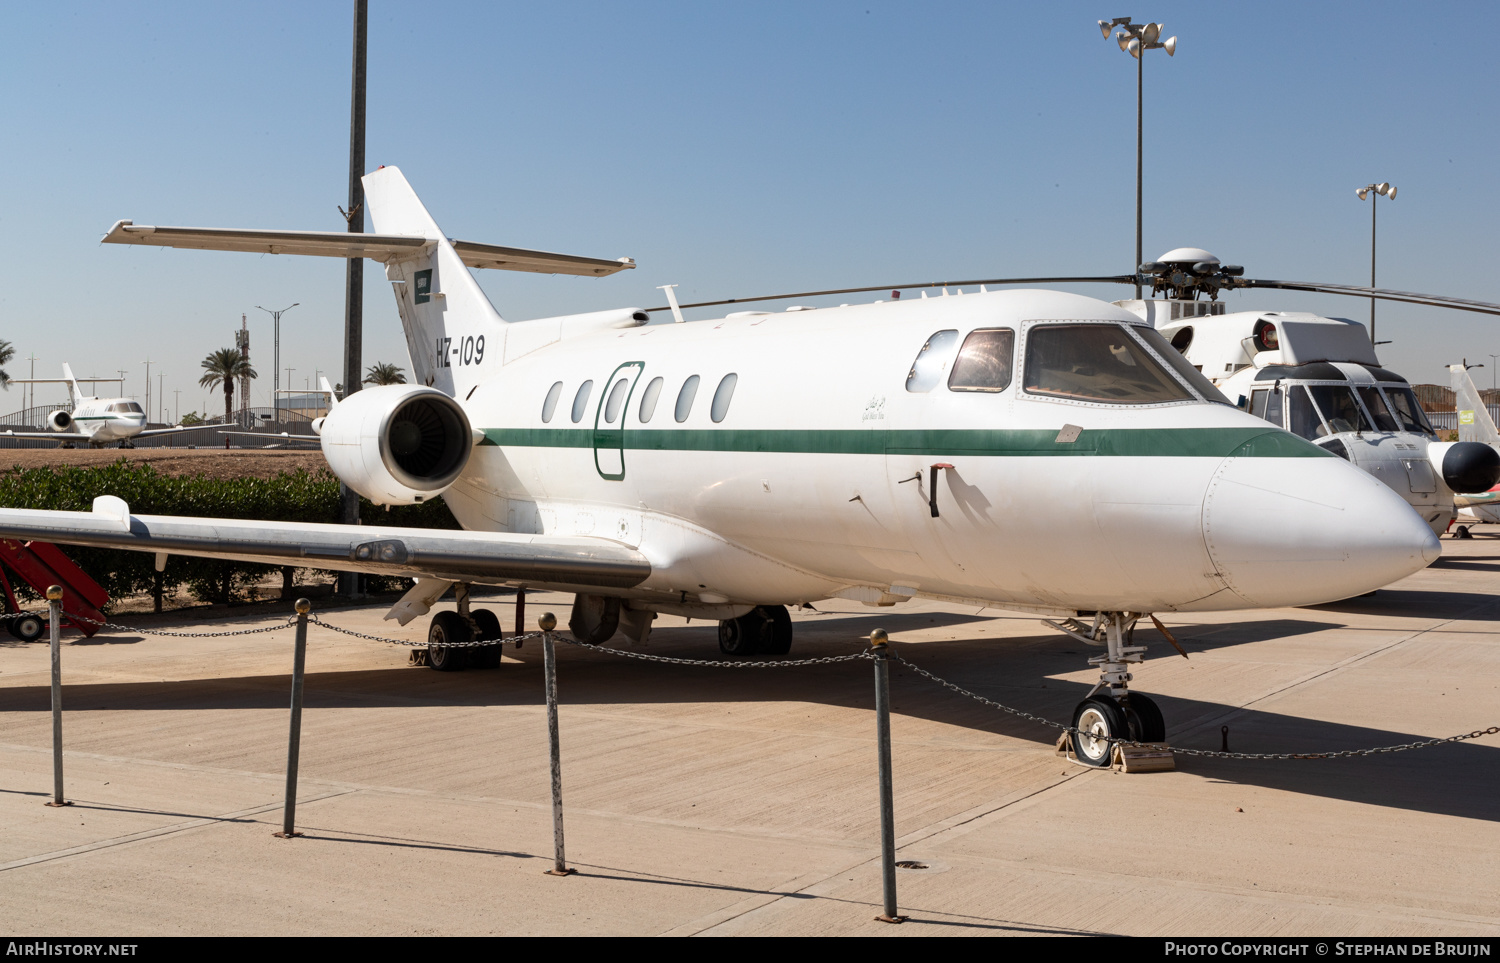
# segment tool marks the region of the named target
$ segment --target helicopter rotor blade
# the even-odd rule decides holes
[[[1500,316],[1500,304],[1474,300],[1349,285],[1271,280],[1234,278],[1226,287],[1275,289],[1354,296],[1453,309]]]
[[[1136,275],[1116,275],[1112,276],[1085,276],[979,279],[939,282],[926,282],[911,284],[894,284],[790,293],[765,296],[734,298],[678,305],[682,309],[719,306],[746,303],[823,296],[912,289],[988,285],[1079,283],[1110,283],[1133,284],[1137,282]],[[669,305],[644,309],[649,312],[669,311]]]

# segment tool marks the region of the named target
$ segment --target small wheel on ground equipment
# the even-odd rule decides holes
[[[1130,738],[1129,726],[1125,713],[1114,699],[1107,696],[1094,696],[1084,700],[1074,709],[1073,724],[1076,731],[1073,736],[1075,754],[1078,760],[1087,765],[1104,768],[1111,764],[1113,744],[1111,740]]]
[[[444,611],[434,616],[429,629],[428,664],[433,670],[449,672],[462,670],[468,662],[468,648],[452,648],[441,643],[466,643],[471,641],[471,632],[468,622],[456,612]]]
[[[22,614],[12,618],[9,622],[8,629],[13,636],[23,642],[34,642],[41,638],[47,630],[47,621],[34,614]]]
[[[503,632],[498,618],[492,610],[480,609],[471,611],[471,617],[479,629],[478,640],[503,639]],[[470,649],[470,665],[475,668],[484,669],[495,669],[500,667],[502,659],[503,645],[493,645]]]
[[[1166,739],[1165,724],[1163,715],[1154,700],[1142,694],[1131,692],[1126,698],[1125,710],[1132,738],[1137,741],[1155,743],[1163,743]]]

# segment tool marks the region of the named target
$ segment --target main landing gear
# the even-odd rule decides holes
[[[1046,623],[1087,644],[1106,648],[1104,654],[1090,658],[1089,663],[1100,667],[1100,681],[1074,711],[1072,721],[1077,733],[1073,739],[1074,753],[1079,761],[1090,766],[1105,767],[1111,764],[1114,739],[1154,743],[1164,742],[1166,735],[1163,715],[1155,702],[1143,694],[1130,692],[1128,684],[1133,678],[1128,665],[1141,662],[1145,647],[1132,645],[1135,625],[1142,613],[1122,612],[1097,612],[1091,626],[1075,619]]]
[[[762,654],[785,655],[790,651],[793,636],[791,618],[785,606],[758,606],[739,618],[719,621],[718,632],[720,650],[726,655],[743,656]]]
[[[454,587],[459,610],[440,612],[433,616],[430,626],[426,663],[434,670],[446,672],[458,671],[465,668],[494,669],[500,667],[503,647],[499,645],[467,646],[469,642],[504,638],[499,621],[493,611],[486,609],[470,610],[468,584],[461,583]]]

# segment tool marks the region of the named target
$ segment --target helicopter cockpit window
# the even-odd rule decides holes
[[[1192,394],[1127,333],[1125,326],[1114,324],[1060,324],[1036,326],[1027,336],[1024,382],[1027,393],[1079,400],[1132,405],[1195,400]]]
[[[966,337],[955,361],[947,383],[950,390],[995,392],[1002,391],[1011,384],[1014,347],[1014,330],[1007,329],[976,329]]]
[[[1323,424],[1307,393],[1306,386],[1294,385],[1287,388],[1287,408],[1289,416],[1287,429],[1297,435],[1312,440],[1327,434],[1327,430]]]
[[[1411,388],[1400,388],[1386,387],[1385,393],[1403,430],[1430,435],[1434,433],[1425,416]]]
[[[1397,422],[1387,407],[1378,389],[1371,387],[1359,387],[1357,391],[1369,412],[1378,430],[1394,432],[1400,430]]]
[[[1371,427],[1353,392],[1348,386],[1314,385],[1307,387],[1322,414],[1330,433],[1370,431]]]
[[[906,390],[910,392],[927,392],[936,386],[942,379],[958,336],[958,331],[950,329],[936,332],[929,337],[920,350],[909,372],[906,382]]]
[[[1281,388],[1273,387],[1268,396],[1263,417],[1272,424],[1278,427],[1284,427],[1283,394]]]

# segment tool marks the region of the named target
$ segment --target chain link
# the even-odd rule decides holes
[[[1460,742],[1500,734],[1500,725],[1463,734],[1372,748],[1305,753],[1253,753],[1185,748],[1121,738],[1104,739],[1109,745],[1163,749],[1189,756],[1253,761],[1335,759],[1387,754]],[[649,662],[733,669],[798,667],[870,660],[878,657],[869,649],[843,655],[793,660],[751,660],[741,661],[694,659],[658,655],[604,647],[553,634],[554,639],[573,646],[610,655]],[[891,651],[888,657],[939,686],[1003,712],[1073,736],[1094,736],[1078,729],[992,700],[948,681]],[[498,639],[440,643],[385,637],[336,626],[310,614],[308,621],[337,633],[355,638],[413,648],[474,648],[515,644],[544,637],[544,633],[536,632]],[[255,628],[214,632],[174,632],[123,625],[63,612],[68,619],[105,629],[176,638],[214,638],[260,634],[282,630],[296,625],[297,615],[275,624]],[[50,613],[16,612],[48,619]]]
[[[1116,738],[1102,740],[1112,745],[1141,747],[1156,749],[1168,749],[1175,754],[1243,760],[1297,760],[1350,758],[1398,752],[1460,742],[1500,733],[1500,726],[1493,726],[1487,729],[1446,737],[1429,739],[1411,743],[1362,749],[1309,753],[1252,753],[1172,747],[1163,744]],[[1073,726],[1067,726],[1000,703],[963,688],[919,667],[893,652],[891,658],[910,668],[916,673],[952,691],[1011,714],[1075,736],[1093,736]]]
[[[795,667],[838,663],[859,660],[873,659],[873,655],[866,651],[843,655],[797,660],[747,661],[709,660],[662,656],[617,649],[612,649],[555,635],[553,639],[578,647],[616,656],[652,662],[734,669]]]

